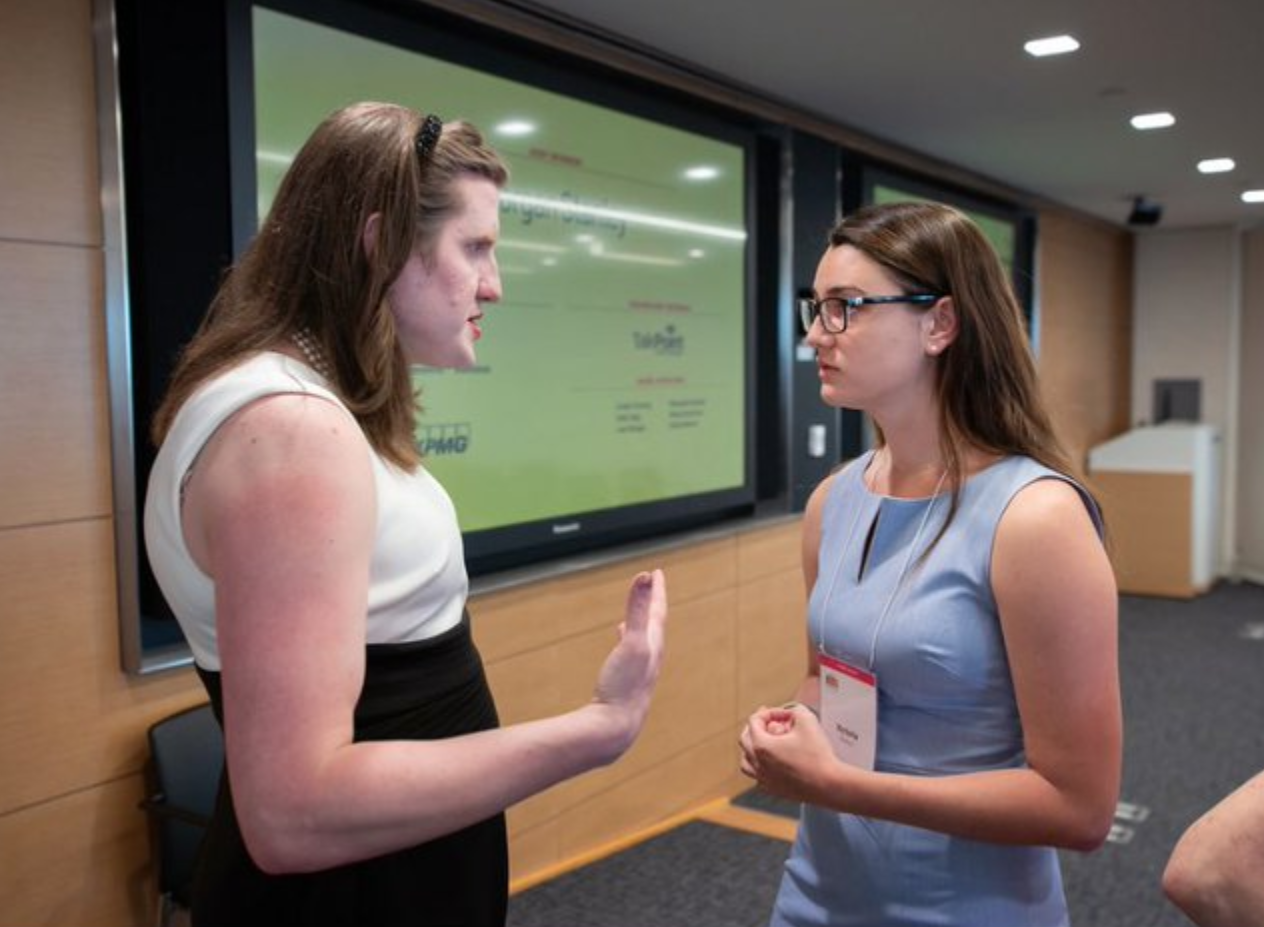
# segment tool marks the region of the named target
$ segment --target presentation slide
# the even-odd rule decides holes
[[[256,6],[253,17],[259,215],[264,215],[291,157],[321,119],[347,102],[384,100],[476,124],[510,164],[511,180],[501,199],[499,262],[505,299],[487,307],[476,367],[462,371],[417,369],[421,403],[417,439],[427,466],[453,495],[465,531],[469,532],[746,486],[746,151],[739,145],[604,107]]]
[[[958,207],[977,225],[997,252],[1007,273],[1013,278],[1017,251],[1017,225],[1011,220],[1001,218],[967,207]],[[879,204],[914,201],[934,202],[934,198],[918,194],[896,187],[876,183],[872,189],[872,203]]]

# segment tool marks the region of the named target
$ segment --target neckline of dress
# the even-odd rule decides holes
[[[878,450],[873,449],[868,452],[869,457],[859,475],[859,481],[863,491],[867,497],[883,502],[887,501],[914,505],[932,502],[943,494],[953,492],[953,487],[946,485],[938,492],[922,496],[897,496],[878,492],[871,488],[866,477],[870,467],[874,464]],[[1010,455],[1003,455],[978,470],[967,475],[958,488],[963,491],[971,481],[987,473],[995,467],[1010,459]]]

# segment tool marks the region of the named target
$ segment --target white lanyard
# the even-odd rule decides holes
[[[913,557],[944,483],[947,474],[946,470],[942,472],[912,540],[909,544],[904,562],[872,633],[866,669],[872,672],[875,664],[877,643],[888,615],[910,568]],[[826,646],[826,626],[829,604],[843,563],[849,552],[858,522],[862,506],[857,506],[841,555],[836,562],[828,588],[820,610],[821,617],[818,644],[818,652],[828,653]]]

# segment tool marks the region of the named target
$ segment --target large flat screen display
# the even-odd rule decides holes
[[[328,112],[355,100],[386,100],[476,124],[508,161],[512,180],[502,195],[498,252],[505,299],[488,308],[476,367],[460,371],[417,369],[415,377],[423,405],[416,437],[428,467],[453,495],[472,556],[481,554],[495,529],[536,524],[541,539],[583,534],[595,513],[668,500],[744,490],[747,486],[746,153],[741,145],[522,83],[256,5],[253,11],[254,122],[260,217],[298,146]]]
[[[118,56],[124,280],[110,316],[117,482],[120,609],[126,667],[142,671],[188,662],[187,648],[139,549],[139,508],[155,452],[146,435],[175,359],[196,330],[224,274],[251,240],[293,155],[322,119],[348,103],[377,99],[476,124],[510,164],[511,181],[502,194],[498,251],[504,299],[489,306],[473,370],[415,370],[420,406],[416,438],[425,462],[455,499],[472,576],[561,557],[576,558],[612,545],[654,539],[753,512],[756,497],[754,316],[756,196],[777,188],[764,173],[773,162],[757,125],[693,98],[424,4],[376,0],[202,0],[194,5],[152,0],[115,0]]]
[[[990,202],[925,181],[870,167],[864,170],[863,202],[881,204],[905,201],[943,202],[959,209],[977,225],[995,250],[1011,280],[1027,325],[1031,330],[1032,308],[1033,218],[1024,210],[1008,204]]]

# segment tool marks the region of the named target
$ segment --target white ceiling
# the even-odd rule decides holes
[[[547,11],[680,62],[820,119],[923,154],[1028,193],[1124,225],[1136,194],[1163,205],[1161,229],[1264,223],[1264,204],[1243,204],[1238,195],[1246,188],[1264,188],[1264,125],[1259,98],[1264,89],[1264,0],[841,0],[518,0],[513,7]],[[1035,60],[1022,50],[1025,40],[1061,33],[1073,34],[1082,48],[1070,55]],[[1128,125],[1132,114],[1169,110],[1178,120],[1171,128],[1142,133]],[[1209,157],[1231,157],[1238,167],[1228,174],[1201,175],[1195,164]]]

